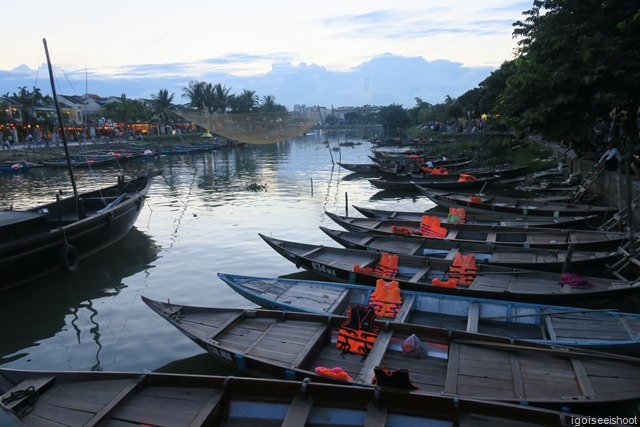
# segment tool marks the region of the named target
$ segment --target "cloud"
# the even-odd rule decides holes
[[[161,89],[165,89],[174,94],[174,103],[188,102],[182,97],[183,89],[192,80],[225,85],[235,94],[245,89],[255,91],[259,97],[273,94],[277,102],[291,108],[296,104],[331,106],[387,105],[398,104],[408,108],[414,105],[416,96],[431,104],[441,103],[447,95],[455,98],[475,87],[493,71],[495,67],[466,67],[461,63],[444,60],[428,61],[419,56],[400,56],[387,53],[370,59],[347,71],[334,71],[318,65],[303,63],[293,64],[284,52],[280,60],[268,65],[267,58],[259,55],[230,54],[220,58],[208,59],[192,63],[147,64],[99,69],[58,72],[58,92],[67,95],[81,95],[86,91],[102,96],[118,96],[125,94],[129,99],[149,98]],[[34,87],[34,75],[39,75],[37,85],[45,93],[50,93],[45,65],[38,72],[23,65],[9,71],[0,71],[0,94],[16,92],[20,86]],[[263,60],[266,72],[242,74],[248,63]]]

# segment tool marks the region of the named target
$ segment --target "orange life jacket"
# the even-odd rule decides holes
[[[378,275],[392,279],[395,278],[399,270],[398,264],[399,260],[398,255],[382,252],[380,255],[380,260],[377,265],[373,268],[367,267],[360,267],[358,264],[354,265],[353,271],[358,273]]]
[[[475,176],[467,174],[460,174],[458,181],[459,182],[472,182],[477,180],[477,178]]]
[[[408,227],[391,225],[391,232],[394,234],[405,235],[416,234],[420,235],[420,230],[410,228]]]
[[[353,381],[353,378],[343,369],[339,367],[330,368],[319,366],[314,369],[317,374],[323,376],[336,379],[347,381]]]
[[[432,175],[447,175],[448,173],[447,169],[444,167],[434,167],[431,172]]]
[[[473,195],[471,196],[470,197],[470,201],[473,203],[481,203],[482,201],[482,200],[479,196],[475,196]]]
[[[449,269],[449,277],[456,280],[460,284],[468,286],[474,281],[477,274],[477,268],[475,262],[475,256],[471,254],[467,255],[463,255],[457,252]]]
[[[447,234],[447,230],[440,225],[440,221],[436,216],[423,215],[421,221],[420,227],[420,231],[422,235],[427,237],[444,238]]]
[[[376,281],[376,287],[374,292],[370,295],[369,306],[374,309],[376,316],[390,318],[395,318],[402,305],[402,300],[397,281],[393,281],[387,282],[381,278]]]
[[[456,280],[451,278],[445,281],[439,279],[439,278],[436,278],[432,279],[432,285],[435,286],[451,288],[457,288],[457,282]]]
[[[371,350],[377,337],[379,329],[375,324],[375,312],[373,308],[360,305],[353,305],[348,308],[347,319],[340,327],[337,340],[337,348],[341,350],[345,353],[361,354],[366,356]]]
[[[447,219],[447,222],[452,223],[465,223],[466,221],[466,212],[464,208],[458,208],[450,207]]]

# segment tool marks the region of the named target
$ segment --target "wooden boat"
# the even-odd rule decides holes
[[[372,161],[389,171],[393,171],[395,166],[400,165],[404,165],[411,166],[415,164],[421,165],[425,165],[422,158],[418,158],[418,159],[406,157],[404,158],[400,157],[396,158],[379,158],[372,156],[368,156]],[[461,158],[457,159],[437,160],[438,159],[429,160],[434,166],[443,167],[450,169],[462,168],[471,164],[472,160]]]
[[[81,156],[70,159],[72,168],[90,168],[114,164],[117,160],[117,158],[112,156],[111,157],[101,156]],[[43,166],[58,168],[68,168],[68,164],[66,159],[59,159],[55,160],[44,160],[42,163]]]
[[[81,260],[116,242],[128,234],[139,215],[153,178],[149,175],[126,181],[120,176],[116,185],[62,199],[26,210],[18,211],[0,211],[0,278],[0,292],[57,271],[73,271]]]
[[[8,161],[0,163],[0,175],[13,175],[23,173],[37,167],[41,167],[42,165],[35,163],[30,162],[23,160],[18,160],[14,161]]]
[[[466,222],[471,223],[484,223],[488,225],[524,226],[533,227],[558,228],[571,228],[590,225],[598,221],[598,215],[569,217],[558,217],[526,215],[526,216],[504,213],[497,213],[489,212],[487,213],[466,213]],[[367,218],[377,218],[383,220],[392,220],[420,222],[424,215],[432,215],[440,217],[444,219],[445,215],[437,210],[421,211],[394,211],[369,208],[353,205],[355,209]]]
[[[367,180],[374,186],[382,190],[408,191],[417,192],[419,191],[416,186],[416,183],[426,188],[458,190],[463,190],[473,188],[480,188],[499,179],[499,176],[484,176],[471,180],[461,180],[455,177],[447,178],[439,178],[435,179],[425,178],[424,180],[412,181],[414,180],[396,179],[374,178]]]
[[[129,233],[141,210],[152,181],[152,176],[148,175],[125,181],[124,177],[118,176],[118,184],[79,195],[75,182],[72,166],[69,170],[73,196],[64,199],[57,193],[55,201],[26,210],[18,211],[0,211],[0,292],[60,270],[70,272],[75,270],[80,260],[94,254],[118,241]],[[64,123],[62,113],[57,99],[53,73],[46,40],[42,39],[48,65],[54,102],[59,123]],[[67,162],[71,163],[65,131],[61,133]]]
[[[4,404],[3,410],[15,425],[86,425],[191,426],[246,426],[259,427],[312,425],[319,427],[338,425],[354,425],[353,420],[360,420],[359,425],[398,427],[413,425],[425,426],[439,424],[478,426],[487,425],[504,427],[519,426],[567,426],[572,414],[538,408],[469,399],[460,399],[444,396],[412,394],[387,388],[383,389],[351,385],[314,382],[309,380],[291,381],[260,378],[194,375],[148,372],[144,373],[106,372],[58,372],[0,369],[0,392],[2,398],[23,395]],[[19,394],[32,386],[33,390]]]
[[[363,354],[354,354],[350,339],[338,336],[346,318],[338,316],[253,309],[243,310],[186,306],[172,303],[161,303],[143,297],[144,303],[200,346],[218,358],[245,371],[269,377],[337,383],[350,383],[370,387],[375,377],[383,385],[391,384],[395,387],[422,396],[438,395],[569,409],[575,411],[580,409],[629,404],[640,399],[640,359],[601,352],[551,346],[508,338],[401,323],[372,321],[367,317],[363,328],[351,329],[354,334],[365,331],[369,344]],[[403,350],[409,340],[413,340],[413,357],[408,357]],[[329,370],[346,379],[321,375]],[[346,344],[338,349],[337,341]],[[363,313],[357,312],[352,319]]]
[[[503,179],[511,179],[516,177],[523,173],[527,168],[523,166],[524,167],[506,168],[473,168],[459,169],[447,174],[435,174],[420,172],[413,172],[401,173],[388,171],[381,167],[380,171],[389,176],[386,178],[389,180],[398,181],[403,180],[408,181],[412,181],[419,183],[422,181],[429,181],[433,180],[459,178],[461,174],[465,174],[472,175],[478,178],[481,177],[487,177],[498,176]]]
[[[560,250],[566,250],[571,246],[576,250],[604,251],[617,248],[629,238],[628,233],[584,230],[574,230],[539,227],[528,227],[500,225],[472,224],[454,224],[442,220],[441,224],[443,234],[430,238],[448,240],[454,242],[479,243],[493,245],[526,248],[534,248]],[[328,217],[347,230],[365,232],[376,234],[393,235],[400,234],[403,229],[405,233],[412,234],[420,233],[420,222],[347,217],[325,212]]]
[[[452,261],[400,254],[398,258],[398,271],[395,279],[403,290],[422,291],[451,295],[569,306],[612,306],[621,299],[640,293],[640,282],[635,282],[589,277],[584,277],[583,286],[566,284],[567,278],[562,278],[560,274],[530,270],[510,268],[479,263],[474,279],[467,286],[458,284],[451,287],[436,284],[453,278],[450,271]],[[277,252],[300,268],[319,274],[333,281],[352,283],[375,286],[377,280],[384,277],[366,269],[376,267],[380,262],[381,254],[367,251],[332,247],[294,242],[277,239],[260,234],[261,238]]]
[[[622,354],[635,355],[640,354],[640,314],[607,311],[475,298],[410,291],[401,291],[402,306],[394,319],[380,318],[378,319],[456,330],[461,330],[556,345],[576,347]],[[250,301],[266,309],[346,316],[348,307],[355,304],[369,305],[374,287],[333,282],[245,276],[218,273],[218,277],[235,291]]]
[[[463,194],[458,193],[437,191],[418,186],[416,187],[430,200],[438,206],[446,208],[455,207],[463,207],[466,211],[479,213],[494,212],[501,212],[522,215],[530,215],[563,216],[614,215],[618,210],[614,207],[589,205],[570,203],[558,203],[495,196]],[[472,201],[471,197],[478,198]]]
[[[367,163],[361,164],[337,162],[337,164],[343,168],[356,173],[367,173],[380,174],[381,172],[379,165],[375,163]]]
[[[603,252],[589,251],[563,251],[529,248],[530,249],[497,245],[492,246],[482,243],[460,242],[455,241],[414,236],[387,235],[373,235],[366,232],[333,230],[323,227],[319,227],[322,231],[345,248],[372,251],[421,256],[432,258],[452,260],[458,252],[464,255],[472,254],[477,263],[486,263],[508,267],[538,270],[560,273],[567,269],[571,271],[579,271],[583,274],[601,275],[605,268],[606,264],[616,262],[622,256],[616,251]]]

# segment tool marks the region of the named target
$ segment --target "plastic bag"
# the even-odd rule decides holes
[[[403,354],[412,358],[421,359],[427,357],[427,352],[424,346],[418,337],[414,333],[403,342],[402,347]]]

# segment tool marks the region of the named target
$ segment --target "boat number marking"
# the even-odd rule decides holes
[[[311,265],[313,270],[326,274],[333,276],[337,276],[335,270],[326,266],[325,265],[314,262],[312,262]]]
[[[210,345],[207,345],[208,351],[214,355],[229,361],[232,362],[233,360],[231,354],[228,352],[215,347]]]

